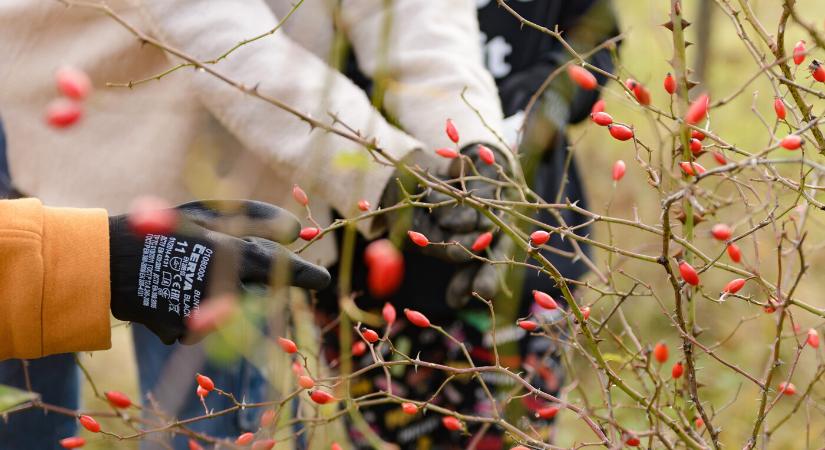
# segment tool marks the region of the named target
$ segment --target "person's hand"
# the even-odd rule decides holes
[[[482,199],[511,200],[515,197],[512,171],[504,153],[493,146],[485,145],[495,155],[495,164],[489,164],[481,158],[481,145],[472,145],[461,150],[470,164],[454,164],[450,175],[454,178],[465,177],[464,187],[476,197]],[[456,246],[447,246],[448,249],[459,250],[464,258],[464,262],[451,279],[445,296],[448,304],[454,308],[460,308],[471,298],[473,291],[485,299],[493,299],[503,285],[496,266],[471,257],[467,251]],[[494,223],[487,215],[468,206],[460,206],[451,210],[444,208],[434,211],[438,225],[448,233],[455,233],[456,241],[469,250],[478,236],[484,232],[494,230]],[[491,260],[502,260],[510,253],[511,241],[500,233],[495,233],[491,246],[478,254]]]
[[[300,224],[292,214],[280,208],[262,202],[238,201],[203,201],[187,203],[176,208],[149,212],[162,219],[148,227],[136,225],[134,216],[124,215],[109,217],[110,239],[111,310],[116,319],[144,324],[167,345],[187,337],[187,321],[197,313],[202,303],[226,294],[236,294],[242,284],[266,284],[273,281],[309,289],[323,289],[330,281],[330,275],[325,268],[311,264],[277,243],[291,243],[299,236]]]
[[[391,237],[403,236],[409,229],[424,234],[433,243],[458,243],[468,249],[480,234],[493,229],[493,223],[484,215],[467,205],[456,204],[451,196],[430,188],[420,189],[418,183],[402,170],[398,170],[395,180],[386,188],[381,205],[386,208],[395,205],[409,197],[413,201],[431,206],[431,208],[421,207],[411,207],[385,214]],[[456,158],[450,166],[448,172],[438,177],[442,181],[452,180],[453,188],[464,189],[476,198],[501,198],[503,192],[500,174],[502,167],[507,167],[503,153],[492,146],[486,145],[496,156],[496,164],[483,163],[479,155],[479,145],[473,144],[464,147],[461,151],[462,158]],[[420,250],[426,254],[452,263],[461,263],[469,261],[471,257],[465,250],[455,245],[430,245]],[[404,162],[409,166],[415,166],[412,162]]]
[[[493,266],[473,258],[469,250],[477,238],[483,233],[494,230],[494,223],[488,216],[465,204],[448,204],[453,197],[433,189],[426,189],[419,192],[415,190],[417,184],[409,183],[390,186],[385,194],[386,206],[390,206],[403,199],[403,193],[412,197],[418,202],[436,206],[431,209],[420,207],[405,209],[406,217],[400,213],[389,214],[390,222],[404,233],[410,229],[424,234],[433,243],[421,249],[423,253],[459,265],[445,293],[448,303],[453,307],[459,307],[466,303],[473,291],[485,298],[493,298],[501,286],[497,271]],[[472,144],[461,149],[462,158],[456,158],[442,180],[449,180],[454,188],[464,190],[479,199],[511,199],[513,195],[508,178],[512,179],[509,161],[502,151],[491,145]],[[491,259],[501,259],[507,254],[509,241],[495,236],[492,245],[482,253],[493,255]],[[484,151],[493,156],[492,165],[489,158],[481,158]]]
[[[504,276],[508,266],[504,265],[496,265],[477,260],[473,260],[461,265],[451,278],[446,290],[445,297],[447,304],[454,309],[459,309],[468,303],[474,292],[486,300],[492,300],[501,292],[505,282]],[[490,247],[479,255],[492,261],[504,261],[513,254],[513,244],[511,239],[502,233],[496,233],[493,242]]]

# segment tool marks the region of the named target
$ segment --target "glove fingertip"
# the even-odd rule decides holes
[[[298,287],[315,290],[320,290],[326,288],[330,284],[332,279],[328,270],[324,267],[308,263],[307,263],[296,266],[294,272],[293,284]]]

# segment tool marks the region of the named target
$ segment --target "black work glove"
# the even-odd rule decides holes
[[[504,153],[496,147],[484,144],[495,153],[495,164],[490,165],[480,160],[479,145],[471,145],[462,149],[461,153],[469,158],[470,164],[452,164],[450,176],[456,178],[462,175],[467,178],[465,184],[467,191],[472,192],[475,197],[486,199],[511,200],[515,199],[515,193],[509,180],[513,180],[513,175]],[[460,250],[463,259],[454,261],[463,263],[452,277],[445,294],[447,302],[452,308],[461,308],[470,299],[473,291],[488,300],[494,298],[501,288],[501,280],[496,266],[473,258],[464,250],[451,245],[448,249]],[[495,226],[492,220],[481,212],[468,206],[462,205],[454,208],[442,208],[434,211],[438,225],[466,248],[470,249],[476,239],[481,233],[494,230]],[[500,233],[494,233],[493,241],[489,248],[477,254],[493,260],[502,260],[508,253],[510,241]],[[436,198],[442,194],[436,194]]]
[[[144,324],[167,345],[188,337],[186,323],[198,310],[202,302],[222,295],[238,293],[241,284],[268,284],[273,276],[282,283],[309,289],[322,289],[328,285],[331,277],[325,268],[311,264],[275,242],[291,243],[299,236],[300,224],[291,213],[266,203],[240,200],[230,201],[213,200],[188,203],[161,213],[174,214],[176,224],[173,229],[156,234],[139,234],[130,223],[129,215],[114,216],[109,218],[110,247],[111,309],[116,319]]]
[[[449,305],[460,308],[470,297],[473,291],[488,299],[494,297],[500,285],[496,271],[493,266],[474,259],[468,252],[479,235],[496,228],[490,218],[469,206],[460,203],[432,208],[415,207],[388,214],[391,236],[398,237],[410,229],[422,233],[433,243],[458,243],[462,246],[431,244],[421,249],[422,253],[456,264],[460,264],[445,294]],[[461,149],[462,158],[455,158],[443,180],[457,180],[463,176],[465,182],[452,181],[453,186],[471,193],[476,198],[495,199],[512,198],[512,192],[500,184],[504,180],[503,173],[510,177],[509,162],[502,151],[491,145],[485,144],[495,154],[495,163],[491,165],[481,161],[478,144],[470,144]],[[382,203],[385,207],[393,205],[404,199],[402,189],[417,201],[430,204],[438,204],[451,201],[452,197],[431,189],[419,190],[415,182],[401,182],[401,186],[394,182],[387,188]],[[499,249],[504,241],[495,236],[489,252]],[[504,251],[494,251],[499,258],[504,256]],[[399,173],[399,179],[403,181],[403,173]],[[401,237],[402,243],[407,237]]]
[[[408,229],[425,234],[432,243],[448,242],[458,242],[468,249],[480,234],[493,229],[493,224],[487,217],[468,206],[453,203],[432,208],[417,207],[394,211],[386,215],[391,236],[406,241],[404,235]],[[449,173],[439,177],[442,181],[467,177],[464,184],[453,182],[453,186],[460,189],[464,188],[474,196],[481,198],[498,198],[501,190],[499,186],[488,181],[499,179],[498,173],[502,166],[507,166],[502,153],[493,146],[487,145],[497,156],[495,165],[489,165],[480,161],[477,144],[472,144],[464,147],[460,153],[468,158],[456,158],[450,166]],[[382,207],[388,207],[396,204],[404,199],[404,192],[417,202],[437,205],[453,201],[452,197],[429,188],[421,189],[416,181],[408,176],[403,170],[399,170],[386,190],[382,199]],[[425,254],[453,263],[467,262],[472,258],[466,251],[455,245],[430,245],[420,250]]]

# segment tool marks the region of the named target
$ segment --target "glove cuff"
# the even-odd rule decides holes
[[[117,319],[123,321],[135,321],[138,317],[137,312],[128,299],[137,297],[135,292],[126,292],[133,290],[138,284],[138,271],[134,266],[136,261],[140,261],[142,254],[142,243],[134,234],[129,231],[127,215],[115,216],[109,218],[109,275],[111,298],[110,304],[112,315]]]

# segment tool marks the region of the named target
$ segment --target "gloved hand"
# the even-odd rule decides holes
[[[469,206],[452,204],[433,208],[414,207],[392,212],[386,215],[391,236],[396,237],[403,236],[407,230],[413,230],[424,234],[432,242],[458,242],[468,249],[480,234],[493,229],[493,223],[486,217]],[[462,158],[455,159],[441,180],[456,179],[462,176],[469,177],[464,183],[454,182],[453,185],[458,188],[464,187],[475,196],[481,198],[498,198],[501,194],[501,187],[489,181],[499,179],[499,167],[507,165],[502,152],[487,144],[497,154],[496,165],[489,165],[480,161],[477,144],[472,144],[464,147],[460,152],[472,161],[473,170],[467,160]],[[430,204],[437,204],[451,201],[453,197],[428,188],[421,191],[416,181],[412,179],[400,169],[392,180],[399,179],[401,183],[393,181],[387,188],[382,199],[382,207],[388,207],[396,204],[404,199],[404,192],[418,202]],[[456,246],[430,245],[420,250],[426,254],[453,263],[468,262],[471,258],[466,251]],[[412,162],[404,161],[408,166],[414,166]]]
[[[461,176],[470,177],[465,183],[466,189],[478,198],[493,199],[515,199],[513,188],[499,182],[506,182],[505,176],[512,179],[513,174],[503,152],[493,146],[485,145],[494,151],[496,164],[490,165],[481,160],[478,145],[471,145],[462,149],[462,154],[469,158],[477,174],[469,168],[454,164],[450,175],[454,178]],[[452,246],[446,248],[460,251],[464,263],[453,276],[447,288],[446,297],[447,303],[453,308],[461,308],[471,297],[472,291],[487,299],[492,299],[499,291],[502,284],[496,266],[473,259],[463,250]],[[481,233],[495,229],[494,223],[484,214],[468,206],[462,206],[454,208],[444,208],[434,211],[438,225],[448,233],[453,233],[454,240],[460,242],[465,248],[470,248]],[[503,260],[509,253],[511,241],[499,233],[495,233],[492,245],[481,254],[493,260]]]
[[[480,234],[494,229],[494,224],[488,217],[468,205],[443,205],[431,210],[422,207],[410,208],[388,215],[392,235],[400,235],[408,230],[415,230],[427,236],[431,242],[457,242],[469,250]],[[466,249],[453,245],[430,245],[421,249],[423,253],[452,263],[461,264],[450,283],[446,294],[448,303],[454,307],[462,306],[474,291],[486,298],[494,297],[500,286],[495,267],[473,259]],[[453,186],[465,189],[477,198],[497,199],[512,198],[512,192],[498,182],[503,181],[502,172],[511,176],[508,162],[503,152],[494,146],[486,145],[495,155],[495,164],[490,165],[482,161],[477,143],[461,148],[461,154],[467,157],[455,159],[444,179],[458,179],[463,176],[464,183],[454,181]],[[452,200],[451,196],[429,189],[419,192],[415,182],[402,183],[402,189],[422,203],[437,204]],[[401,188],[394,182],[385,192],[383,206],[391,206],[403,199]],[[496,237],[490,249],[500,258],[505,255],[503,248],[505,241]]]
[[[454,309],[462,308],[471,299],[473,291],[486,300],[493,300],[506,284],[503,276],[507,266],[490,264],[481,261],[473,260],[462,265],[453,275],[447,287],[445,298],[448,305]],[[497,233],[491,246],[481,255],[491,260],[501,261],[513,255],[513,244],[510,238],[502,233]]]
[[[110,243],[111,310],[116,319],[144,324],[168,345],[187,336],[186,321],[197,312],[202,302],[227,293],[237,293],[242,283],[267,284],[274,274],[279,281],[308,289],[322,289],[328,285],[331,277],[325,268],[311,264],[273,241],[284,243],[293,242],[298,236],[300,224],[292,214],[280,208],[261,202],[237,200],[233,201],[202,201],[188,203],[163,212],[177,215],[177,225],[172,230],[158,234],[139,235],[129,224],[129,215],[114,216],[109,218]]]

